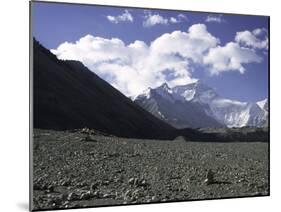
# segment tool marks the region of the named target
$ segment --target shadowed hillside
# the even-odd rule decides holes
[[[163,138],[175,129],[153,116],[148,112],[136,105],[129,99],[95,74],[85,67],[82,63],[75,61],[60,61],[48,50],[34,40],[34,70],[33,74],[34,84],[34,128],[62,130],[88,127],[115,135],[125,137],[148,138]]]

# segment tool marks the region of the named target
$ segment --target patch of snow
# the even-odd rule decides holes
[[[142,94],[134,96],[135,97],[131,97],[131,99],[134,101],[138,99],[145,98],[145,99],[149,99],[151,95],[151,90],[153,89],[149,88],[145,90],[144,90]]]
[[[159,110],[158,113],[161,118],[165,119],[165,117]]]
[[[266,110],[267,110],[268,99],[266,97],[266,99],[256,102],[256,103],[261,109]]]

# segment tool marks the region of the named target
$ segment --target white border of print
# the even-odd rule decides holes
[[[2,2],[0,15],[1,21],[1,66],[0,89],[1,95],[0,126],[1,132],[0,153],[1,172],[0,179],[1,189],[0,196],[1,202],[0,211],[28,211],[29,184],[29,156],[29,71],[29,2],[26,0],[18,0],[16,1],[6,1]],[[281,33],[280,26],[281,14],[279,10],[278,1],[274,0],[260,0],[252,1],[238,0],[234,1],[224,0],[175,0],[171,1],[161,0],[143,0],[139,1],[123,0],[65,0],[68,2],[128,6],[171,9],[246,14],[267,15],[271,16],[271,36],[270,40],[271,44],[270,50],[271,62],[271,93],[270,97],[271,109],[271,197],[244,198],[204,201],[143,205],[115,207],[108,207],[88,209],[75,209],[77,212],[82,211],[125,212],[134,211],[138,212],[159,210],[164,212],[167,211],[202,211],[215,212],[223,211],[234,212],[249,210],[257,212],[272,211],[276,208],[281,208],[279,203],[281,186],[281,171],[279,163],[280,159],[281,142],[278,130],[280,123],[280,114],[281,102],[280,97],[281,83],[279,82],[281,78],[280,63],[280,43]]]

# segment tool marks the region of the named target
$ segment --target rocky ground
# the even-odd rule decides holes
[[[229,143],[199,142],[188,142],[180,138],[172,141],[125,139],[102,134],[88,129],[65,131],[34,130],[33,159],[33,210],[86,207],[109,205],[132,204],[155,202],[164,202],[214,198],[269,195],[268,172],[268,142],[233,142]]]

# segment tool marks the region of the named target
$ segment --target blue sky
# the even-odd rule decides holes
[[[171,86],[189,83],[194,80],[199,79],[216,89],[221,96],[242,101],[257,101],[267,98],[268,90],[268,17],[216,14],[179,11],[155,10],[66,4],[33,2],[32,12],[33,28],[33,36],[61,59],[71,59],[80,60],[90,69],[128,96],[138,94],[147,87],[154,87],[166,81]]]

